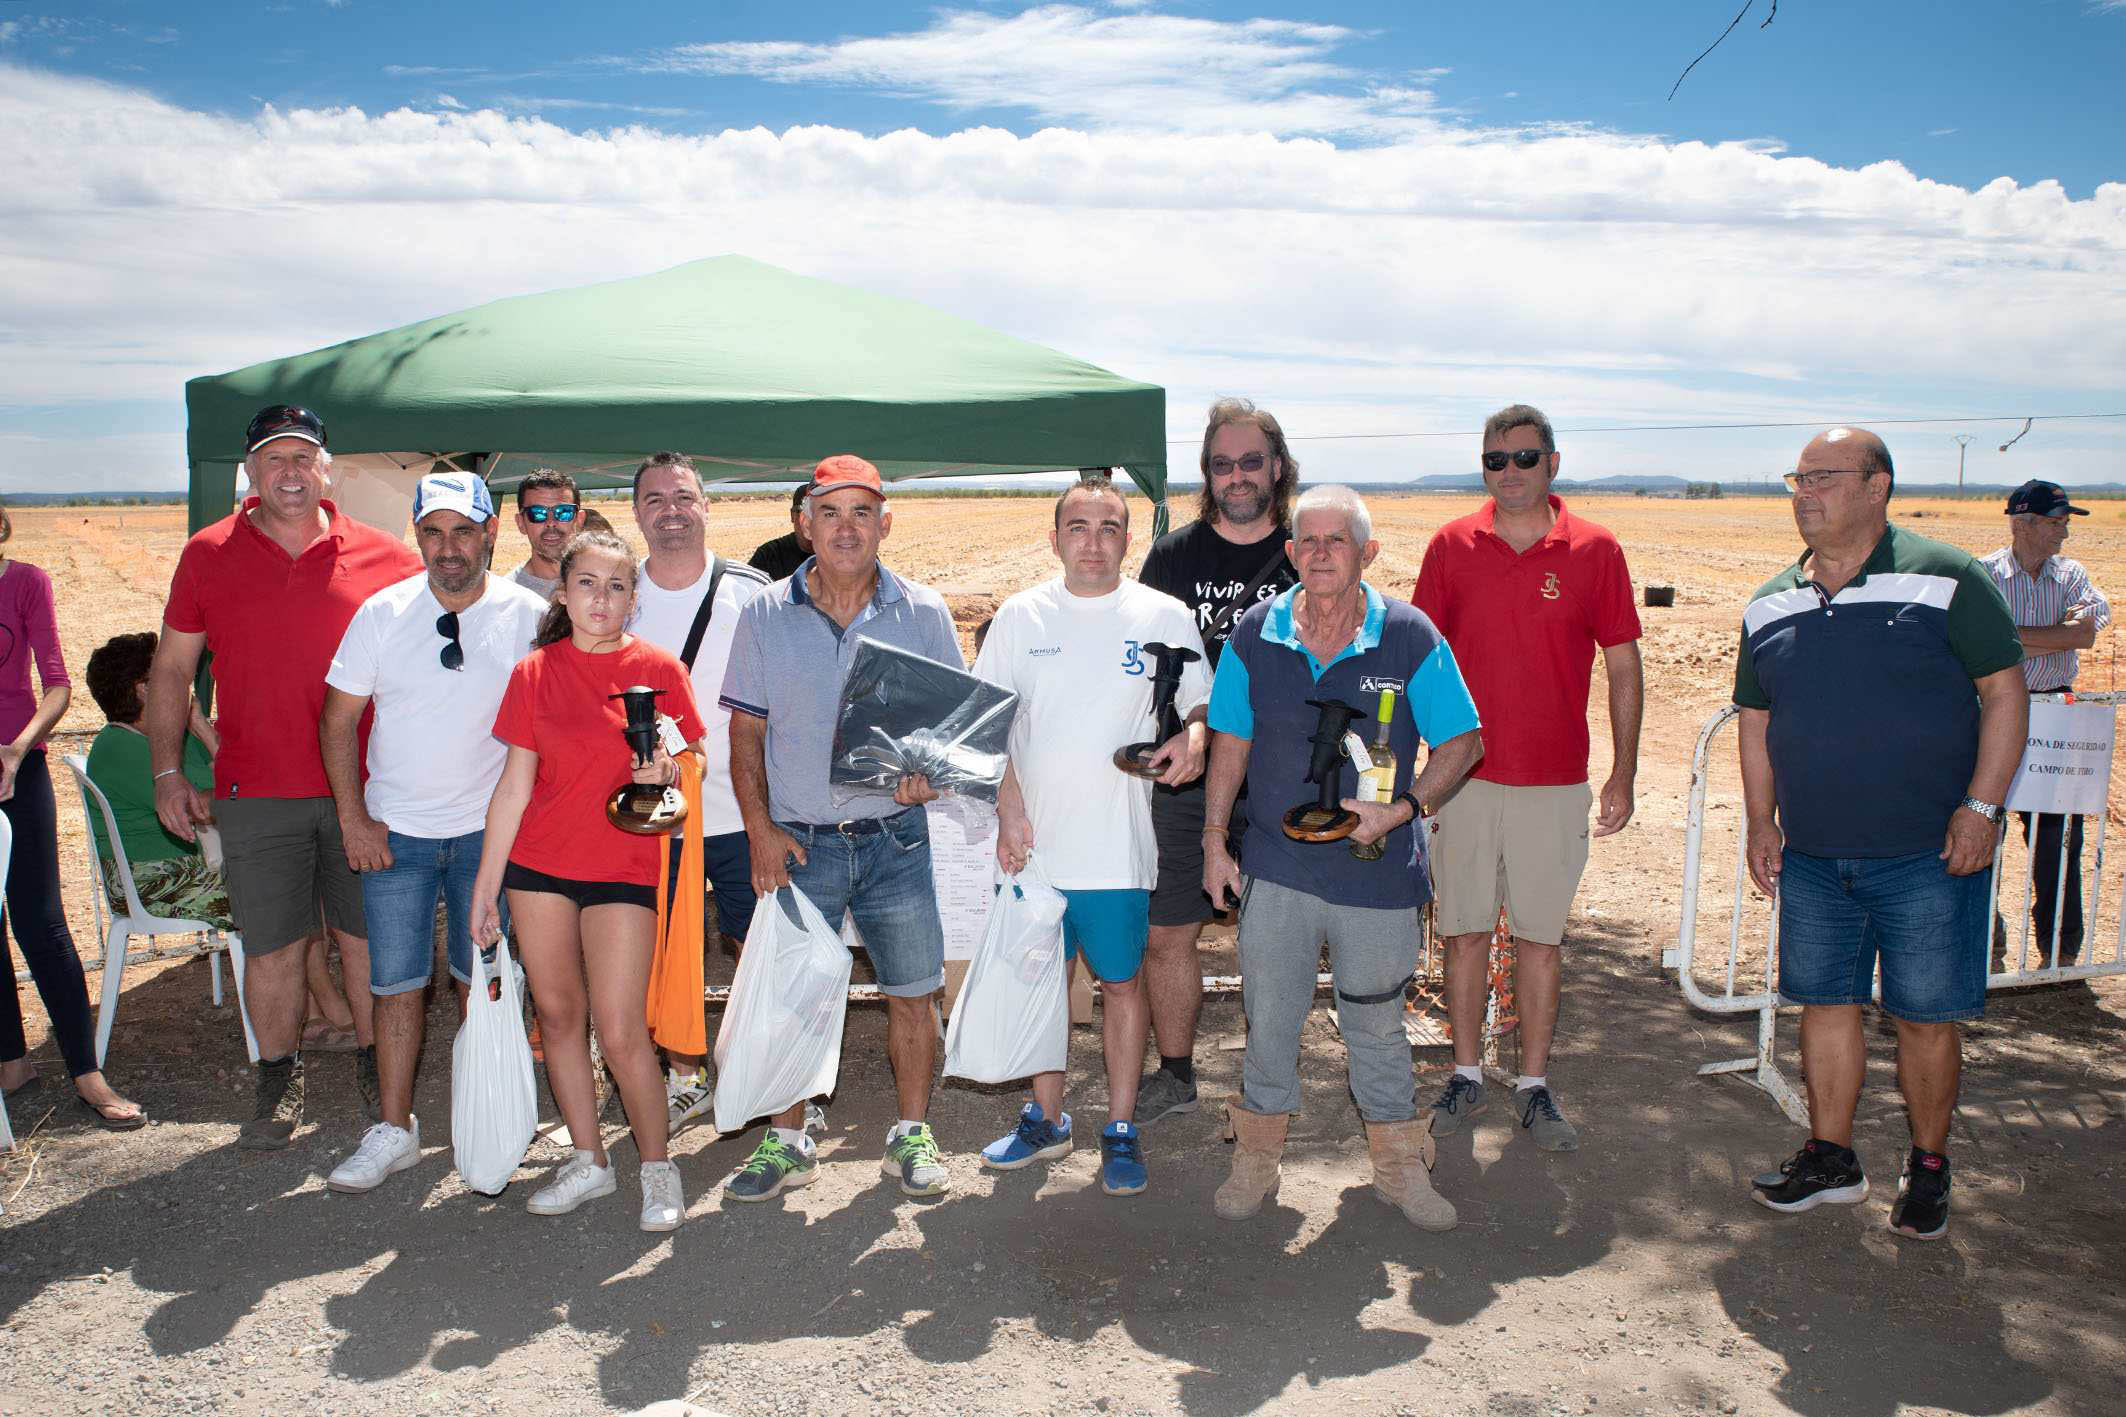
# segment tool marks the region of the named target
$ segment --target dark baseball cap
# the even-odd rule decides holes
[[[2030,514],[2049,516],[2062,514],[2089,515],[2088,510],[2071,504],[2061,485],[2047,481],[2034,479],[2025,482],[2009,494],[2005,510],[2007,515]]]
[[[321,419],[308,409],[289,405],[273,405],[260,410],[250,422],[246,435],[247,453],[255,451],[266,443],[282,437],[294,437],[308,441],[321,448],[327,447],[326,432]]]

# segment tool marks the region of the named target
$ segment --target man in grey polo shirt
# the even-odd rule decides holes
[[[890,1130],[881,1171],[910,1195],[934,1197],[950,1185],[926,1117],[938,1041],[930,999],[943,983],[943,936],[935,896],[924,804],[938,795],[922,777],[905,778],[895,792],[837,802],[827,779],[838,699],[860,635],[964,669],[949,610],[937,593],[893,575],[877,558],[892,520],[878,471],[864,459],[843,453],[818,464],[803,514],[814,558],[752,600],[738,620],[720,701],[731,713],[731,778],[749,845],[754,890],[762,897],[795,883],[831,923],[853,915],[888,1005],[888,1053],[895,1076],[900,1118]],[[728,1182],[725,1194],[738,1201],[762,1201],[816,1176],[813,1144],[804,1131],[801,1103],[776,1118],[751,1158]]]

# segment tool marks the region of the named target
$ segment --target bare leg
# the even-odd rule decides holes
[[[1110,1095],[1109,1121],[1133,1121],[1149,1019],[1147,991],[1141,974],[1124,981],[1102,981],[1103,1044]]]
[[[1929,1152],[1945,1152],[1947,1135],[1958,1093],[1960,1078],[1960,1027],[1954,1022],[1925,1024],[1896,1020],[1898,1036],[1898,1078],[1907,1105],[1914,1145]]]
[[[1202,1000],[1202,979],[1198,953],[1202,922],[1170,926],[1152,925],[1149,930],[1146,954],[1140,975],[1148,992],[1151,1025],[1162,1057],[1192,1056]]]
[[[285,1058],[299,1048],[307,990],[305,964],[315,941],[307,937],[266,955],[246,956],[245,1003],[262,1059]]]
[[[548,1083],[576,1148],[592,1152],[599,1166],[608,1164],[598,1122],[588,1038],[588,1013],[577,907],[567,898],[552,893],[510,890],[507,894],[519,958],[525,969],[542,1028]]]
[[[311,1016],[323,1018],[332,1028],[344,1030],[353,1028],[353,1016],[348,1002],[331,973],[328,948],[324,934],[320,933],[310,939],[305,948],[305,970]]]
[[[1854,1115],[1865,1072],[1865,1047],[1859,1005],[1804,1006],[1801,1024],[1801,1049],[1813,1137],[1851,1148]]]
[[[913,998],[887,996],[888,1052],[894,1074],[900,1120],[919,1121],[925,1120],[936,1064],[938,1041],[931,994]]]
[[[654,947],[655,912],[638,905],[610,904],[589,906],[581,914],[592,1018],[607,1065],[615,1079],[643,1163],[668,1160],[668,1116],[663,1074],[649,1034],[644,1008]]]
[[[1051,1122],[1059,1124],[1063,1109],[1065,1090],[1065,1074],[1061,1072],[1036,1074],[1031,1081],[1034,1100],[1041,1108],[1044,1116]],[[1135,1076],[1133,1064],[1132,1081],[1134,1086]]]
[[[1561,987],[1561,953],[1559,945],[1537,943],[1515,937],[1516,951],[1514,985],[1519,1011],[1521,1070],[1527,1076],[1545,1076],[1559,1010]]]
[[[1482,1035],[1487,997],[1490,936],[1488,931],[1447,937],[1445,966],[1447,1000],[1454,1061],[1458,1066],[1475,1066],[1481,1061]]]
[[[374,1000],[370,992],[369,952],[366,939],[333,928],[329,933],[339,949],[342,980],[358,1043],[367,1046],[375,1042]]]
[[[374,1018],[382,1120],[402,1129],[409,1129],[415,1078],[424,1032],[427,991],[417,988],[398,994],[381,996],[374,1000]]]

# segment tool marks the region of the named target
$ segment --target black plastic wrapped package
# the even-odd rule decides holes
[[[830,772],[837,802],[868,794],[891,794],[904,776],[923,775],[933,787],[994,803],[1005,771],[1008,740],[1018,696],[961,670],[861,635],[839,701]]]

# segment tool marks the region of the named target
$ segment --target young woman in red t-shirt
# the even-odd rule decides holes
[[[687,672],[675,656],[624,631],[633,607],[637,566],[626,544],[610,532],[585,532],[572,539],[561,557],[561,582],[529,655],[515,666],[493,729],[510,750],[490,805],[474,895],[473,934],[483,944],[500,939],[502,890],[540,1020],[549,1082],[578,1150],[527,1206],[535,1214],[564,1214],[617,1188],[600,1136],[585,1019],[594,1022],[642,1156],[643,1230],[670,1231],[685,1217],[678,1172],[667,1156],[667,1110],[663,1074],[647,1029],[646,1006],[654,936],[655,884],[664,862],[658,840],[619,831],[605,816],[606,799],[624,780],[665,786],[676,780],[677,764],[661,744],[651,763],[637,765],[623,735],[625,708],[615,696],[636,684],[661,689],[660,712],[675,720],[690,753],[702,759],[704,733]]]

